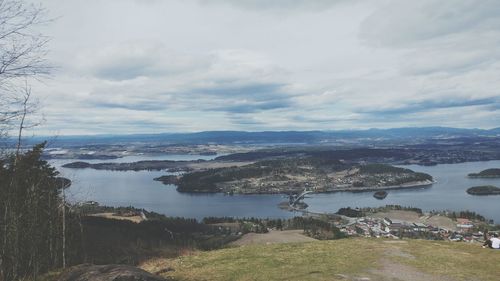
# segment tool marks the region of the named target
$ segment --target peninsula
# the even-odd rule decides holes
[[[318,193],[345,191],[374,191],[386,189],[408,188],[433,184],[433,177],[427,174],[415,172],[409,169],[401,168],[383,164],[371,164],[347,163],[342,161],[313,157],[295,158],[259,161],[248,165],[228,167],[190,172],[179,176],[167,176],[154,179],[167,184],[176,184],[179,192],[190,192],[240,194],[276,194],[281,193],[286,194],[300,192],[305,188]]]

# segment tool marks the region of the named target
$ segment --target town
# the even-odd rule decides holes
[[[457,218],[455,226],[448,227],[419,222],[406,221],[397,219],[370,217],[364,217],[355,219],[346,224],[339,223],[337,226],[341,231],[349,236],[357,236],[381,238],[382,237],[395,239],[410,238],[433,240],[446,240],[460,242],[460,241],[474,243],[484,243],[484,231],[478,230],[480,225],[484,225],[484,222],[478,223],[465,218]],[[421,220],[429,219],[429,216],[424,216]]]

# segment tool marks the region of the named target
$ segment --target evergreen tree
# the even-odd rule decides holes
[[[14,155],[0,162],[0,224],[0,280],[17,280],[29,275],[36,278],[37,274],[62,265],[63,247],[62,242],[63,232],[62,210],[67,207],[62,205],[61,191],[69,185],[67,180],[58,177],[58,172],[45,161],[40,158],[45,144],[40,144],[23,154]]]

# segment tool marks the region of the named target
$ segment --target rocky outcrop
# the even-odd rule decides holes
[[[165,279],[133,266],[121,265],[94,265],[84,264],[70,268],[62,274],[58,280],[61,281],[167,281]]]

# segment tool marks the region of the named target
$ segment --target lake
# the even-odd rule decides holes
[[[282,195],[240,195],[228,196],[221,194],[189,194],[176,192],[175,186],[163,184],[152,179],[168,173],[161,171],[102,171],[90,169],[62,169],[61,164],[77,161],[76,159],[50,161],[56,166],[63,176],[70,178],[73,182],[67,193],[69,199],[75,202],[94,200],[102,205],[117,206],[132,206],[172,216],[191,217],[199,219],[210,216],[260,217],[287,218],[298,214],[279,209],[277,205],[287,199]],[[309,206],[308,210],[316,212],[334,212],[343,207],[375,207],[390,204],[418,207],[425,211],[436,210],[468,210],[477,212],[500,223],[500,196],[470,196],[465,191],[468,187],[480,185],[493,185],[500,186],[500,179],[467,179],[467,173],[476,172],[489,168],[500,168],[500,161],[485,161],[454,164],[443,164],[435,166],[408,165],[403,167],[432,175],[436,181],[432,186],[425,188],[390,190],[385,200],[377,200],[372,196],[373,192],[363,192],[359,193],[341,192],[325,194],[311,194],[304,200]],[[186,155],[164,155],[162,156],[128,156],[123,158],[110,160],[93,160],[85,162],[130,162],[144,160],[190,160],[201,159],[210,160],[216,156]]]

